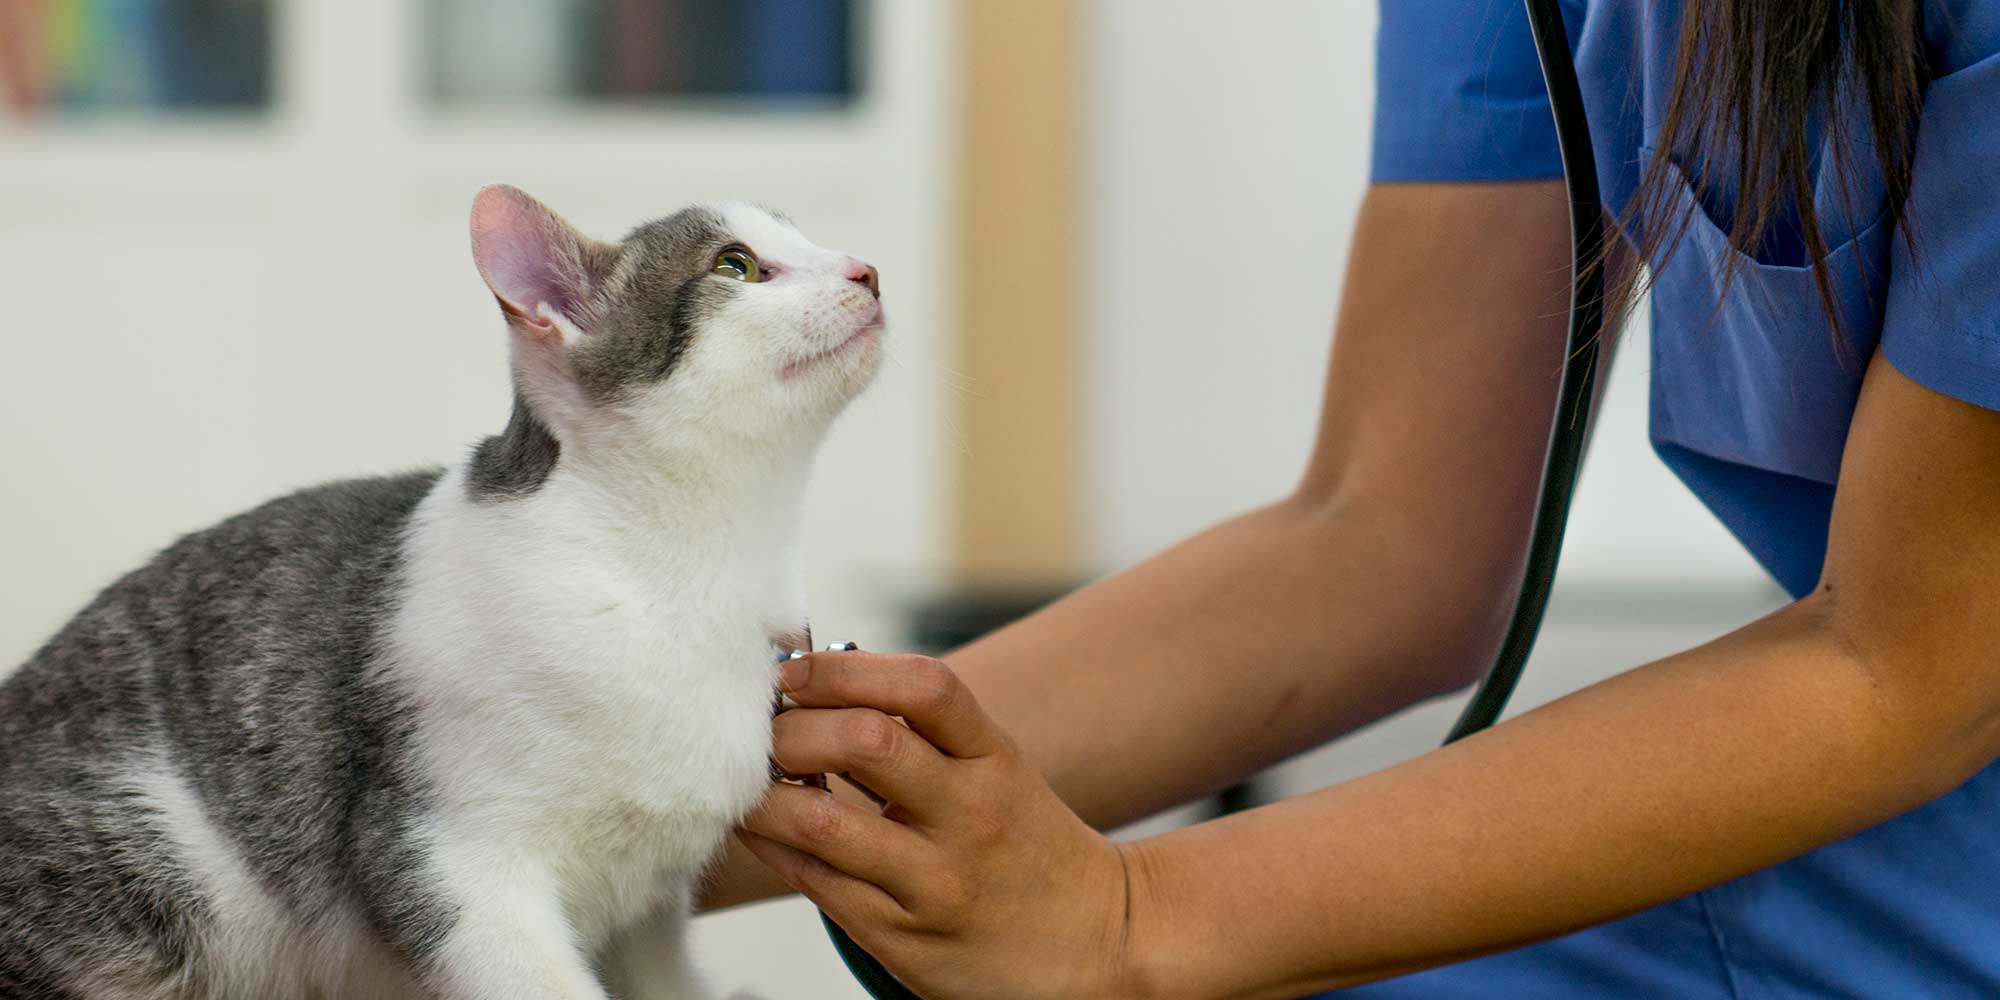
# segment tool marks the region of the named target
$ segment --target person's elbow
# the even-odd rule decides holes
[[[1927,601],[1918,606],[1880,599],[1879,594],[1845,594],[1825,585],[1799,603],[1850,667],[1861,673],[1889,737],[1884,764],[1899,771],[1915,804],[1931,800],[1954,789],[2000,759],[2000,605],[1982,594],[1955,602]]]
[[[1328,633],[1316,639],[1350,648],[1356,642],[1374,647],[1359,657],[1342,656],[1374,672],[1380,684],[1398,689],[1409,704],[1453,694],[1482,679],[1501,641],[1518,591],[1525,537],[1500,525],[1473,528],[1470,538],[1463,522],[1441,529],[1431,513],[1361,494],[1315,492],[1301,489],[1270,509],[1285,519],[1296,542],[1289,550],[1316,591],[1308,600],[1341,613],[1319,615],[1314,622]],[[1342,624],[1358,621],[1368,627],[1353,630]]]

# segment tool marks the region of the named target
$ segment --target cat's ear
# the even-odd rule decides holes
[[[591,332],[602,316],[604,285],[620,248],[585,237],[540,202],[510,185],[491,185],[478,192],[471,215],[471,242],[476,266],[514,329],[532,340],[565,344]]]

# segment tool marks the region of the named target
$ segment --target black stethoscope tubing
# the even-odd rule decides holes
[[[1517,685],[1546,611],[1587,435],[1604,311],[1605,221],[1587,118],[1559,0],[1525,0],[1544,80],[1549,94],[1568,194],[1572,245],[1572,288],[1566,349],[1522,582],[1505,637],[1493,663],[1444,741],[1449,745],[1496,723]],[[823,913],[828,936],[855,979],[877,1000],[921,1000]]]

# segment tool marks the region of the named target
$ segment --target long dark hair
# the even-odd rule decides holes
[[[1864,151],[1870,148],[1888,194],[1884,224],[1912,239],[1903,217],[1910,190],[1918,117],[1928,73],[1924,47],[1921,0],[1683,0],[1681,37],[1661,133],[1626,214],[1641,235],[1637,262],[1657,263],[1675,250],[1691,219],[1675,211],[1682,156],[1697,158],[1696,195],[1704,193],[1709,177],[1733,175],[1737,199],[1727,238],[1744,255],[1753,254],[1778,220],[1794,213],[1821,300],[1839,346],[1840,320],[1826,263],[1829,250],[1814,203],[1812,124],[1825,128],[1831,162],[1823,163],[1852,217],[1854,181]],[[1612,269],[1610,306],[1628,306],[1644,280],[1637,265]],[[1723,265],[1722,284],[1733,281],[1744,257],[1739,254]],[[1872,135],[1854,135],[1856,124],[1866,124]]]

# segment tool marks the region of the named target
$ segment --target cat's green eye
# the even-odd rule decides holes
[[[712,273],[740,281],[757,282],[762,280],[761,268],[756,260],[748,251],[738,248],[730,248],[719,253],[712,268]]]

